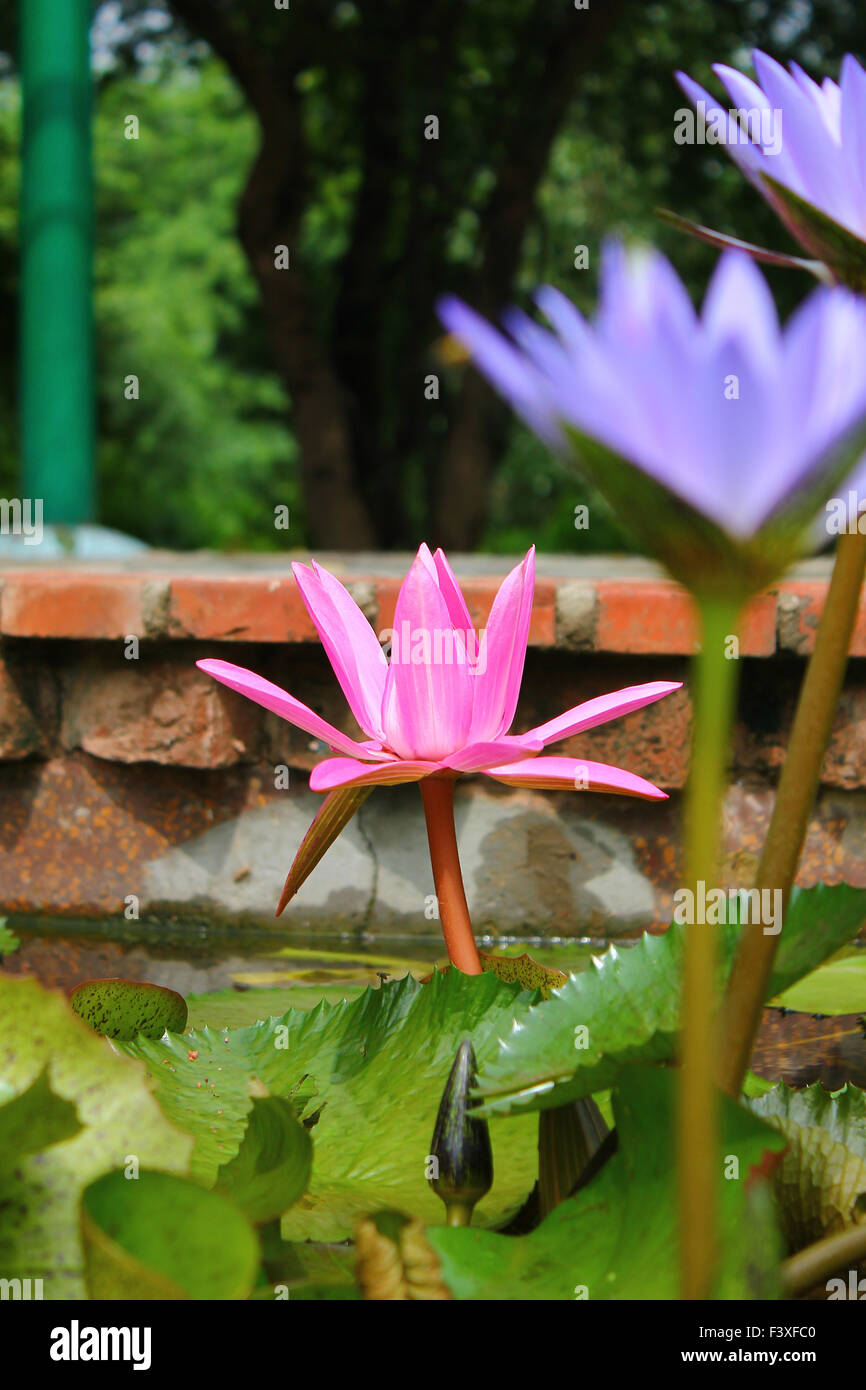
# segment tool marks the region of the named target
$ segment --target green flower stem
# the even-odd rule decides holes
[[[470,1226],[474,1207],[474,1202],[452,1200],[447,1204],[446,1213],[446,1225],[450,1227],[464,1228]]]
[[[435,889],[443,932],[450,961],[465,974],[482,974],[482,968],[472,930],[459,860],[453,814],[454,776],[430,776],[420,781]]]
[[[783,913],[788,904],[820,778],[821,769],[841,691],[866,565],[866,536],[858,533],[841,536],[827,598],[801,691],[771,820],[756,878],[756,888],[782,891]],[[743,926],[741,940],[728,983],[722,1010],[718,1077],[720,1085],[733,1096],[739,1097],[761,1019],[774,959],[782,934],[765,935],[759,924]]]
[[[682,1296],[687,1300],[710,1297],[717,1254],[716,1215],[719,1149],[718,1097],[714,1083],[716,1064],[716,926],[697,921],[686,928],[677,1125]],[[737,689],[737,661],[725,653],[728,639],[736,634],[740,606],[711,598],[701,603],[702,647],[694,665],[692,751],[685,807],[685,883],[697,899],[701,881],[708,891],[717,886],[721,815]]]

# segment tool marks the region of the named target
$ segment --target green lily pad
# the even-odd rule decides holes
[[[516,956],[508,956],[479,952],[483,971],[491,971],[500,979],[509,982],[516,982],[524,989],[538,989],[543,998],[549,998],[552,991],[566,983],[568,976],[563,971],[545,966],[536,961],[527,953]]]
[[[620,1148],[594,1179],[574,1197],[562,1202],[532,1233],[514,1238],[472,1228],[432,1228],[426,1236],[440,1260],[443,1282],[460,1300],[537,1301],[676,1299],[679,1295],[678,1246],[678,1190],[674,1137],[675,1077],[669,1069],[635,1066],[624,1069],[613,1101]],[[785,1139],[726,1097],[722,1101],[723,1135],[719,1153],[719,1220],[724,1255],[716,1290],[717,1298],[767,1297],[766,1256],[775,1254],[776,1242],[769,1205],[755,1200],[760,1183],[756,1175],[767,1155],[780,1152]],[[754,1287],[752,1269],[758,1260],[761,1287]]]
[[[753,1113],[777,1127],[789,1142],[774,1179],[783,1219],[783,1227],[791,1250],[797,1250],[832,1232],[866,1221],[866,1094],[851,1084],[832,1094],[818,1084],[795,1091],[780,1083],[763,1095],[747,1102]]]
[[[853,953],[833,959],[785,991],[772,1001],[776,1005],[803,1012],[831,1015],[856,1013],[862,1010],[866,1014],[866,951],[857,950]]]
[[[260,1255],[256,1234],[238,1207],[225,1197],[175,1175],[142,1170],[136,1179],[127,1179],[122,1172],[109,1173],[87,1186],[81,1197],[81,1217],[88,1295],[95,1300],[245,1300],[253,1288]]]
[[[232,1198],[256,1224],[273,1220],[291,1207],[303,1194],[308,1184],[312,1166],[312,1141],[308,1130],[300,1123],[291,1104],[278,1096],[254,1097],[243,1140],[237,1154],[218,1171],[216,1190]]]
[[[182,996],[171,989],[148,983],[132,982],[114,978],[83,982],[70,993],[70,1006],[95,1032],[118,1040],[129,1041],[139,1033],[152,1038],[160,1037],[165,1032],[182,1032],[187,1022],[187,1005]]]
[[[315,1301],[337,1299],[360,1299],[361,1295],[356,1276],[356,1251],[349,1243],[333,1244],[310,1242],[289,1242],[282,1239],[277,1222],[259,1230],[262,1249],[262,1269],[257,1287],[252,1297],[260,1301],[285,1300]]]
[[[546,1002],[531,1010],[519,1031],[502,1045],[499,1055],[480,1070],[478,1091],[486,1114],[553,1107],[614,1085],[621,1067],[629,1061],[668,1061],[673,1058],[679,1026],[682,959],[685,927],[672,926],[663,936],[646,935],[634,946],[626,949],[610,948],[587,971],[573,977]],[[769,988],[771,998],[810,972],[856,934],[866,916],[866,891],[845,885],[822,885],[793,893]],[[720,928],[723,970],[730,968],[741,928],[734,923]]]
[[[240,991],[229,989],[198,994],[191,994],[186,997],[189,1014],[187,1027],[191,1030],[198,1030],[207,1025],[213,1028],[236,1027],[252,1024],[293,1009],[305,1011],[316,1008],[323,1000],[333,1004],[356,998],[365,990],[363,985],[345,984],[323,986],[296,985],[285,987],[251,988]]]
[[[189,1137],[170,1124],[152,1095],[142,1065],[118,1054],[75,1015],[62,995],[45,990],[33,978],[0,975],[0,1094],[8,1099],[0,1114],[17,1102],[22,1108],[8,1120],[10,1131],[18,1132],[22,1118],[35,1107],[43,1077],[50,1083],[51,1101],[43,1093],[46,1109],[39,1152],[21,1152],[13,1168],[0,1167],[0,1269],[5,1277],[43,1277],[46,1299],[76,1299],[85,1296],[78,1215],[79,1194],[88,1183],[134,1158],[141,1164],[181,1173],[187,1170],[192,1144]],[[72,1108],[81,1129],[72,1134]]]
[[[124,1048],[148,1063],[164,1113],[196,1137],[192,1171],[204,1181],[215,1181],[217,1170],[238,1151],[251,1105],[249,1082],[254,1075],[272,1094],[290,1098],[307,1124],[313,1124],[314,1168],[308,1193],[282,1218],[285,1238],[339,1241],[351,1236],[357,1216],[385,1205],[398,1205],[429,1220],[441,1219],[441,1204],[428,1185],[425,1168],[440,1100],[459,1043],[468,1036],[479,1060],[491,1058],[499,1041],[539,998],[486,974],[472,978],[451,970],[422,985],[409,976],[365,992],[355,1001],[287,1014],[247,1028],[217,1032],[207,1029],[158,1041],[141,1038]],[[508,1219],[522,1204],[536,1179],[537,1124],[531,1118],[493,1132],[494,1184],[476,1210],[475,1220],[495,1225]]]

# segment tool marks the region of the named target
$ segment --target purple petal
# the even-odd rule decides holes
[[[767,370],[772,370],[779,357],[780,337],[778,317],[774,301],[765,278],[749,256],[732,250],[723,253],[716,265],[703,303],[701,320],[705,330],[714,342],[724,344],[732,339],[746,349],[755,364]]]
[[[441,300],[437,307],[440,319],[449,332],[463,343],[482,372],[528,426],[553,448],[562,447],[561,435],[554,417],[545,399],[542,379],[508,341],[505,337],[458,299],[449,297]]]

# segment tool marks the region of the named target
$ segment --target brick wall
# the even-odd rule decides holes
[[[262,672],[348,732],[356,732],[284,558],[151,555],[134,567],[6,565],[0,579],[0,911],[111,916],[132,897],[143,915],[188,914],[269,919],[294,849],[320,801],[306,789],[306,772],[328,749],[196,671],[196,658],[216,655]],[[657,782],[672,794],[661,807],[614,797],[514,791],[463,778],[458,795],[458,828],[471,908],[479,931],[567,935],[625,932],[665,918],[678,873],[680,792],[688,775],[689,699],[687,688],[657,704],[562,744],[555,750],[622,765]],[[689,596],[641,559],[540,557],[525,679],[515,729],[530,727],[597,693],[646,680],[685,679],[697,633]],[[747,882],[768,816],[796,694],[826,592],[828,565],[816,559],[750,604],[741,632],[741,697],[726,827],[730,881]],[[380,789],[322,863],[282,921],[287,926],[406,932],[431,930],[423,908],[432,890],[416,787]],[[844,876],[866,884],[866,635],[866,607],[855,632],[851,661],[803,866],[802,881]],[[316,557],[342,577],[378,632],[389,627],[407,556]],[[478,556],[455,560],[473,619],[482,626],[508,561]]]

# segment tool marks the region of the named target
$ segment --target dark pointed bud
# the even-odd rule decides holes
[[[476,1081],[477,1065],[471,1042],[467,1038],[459,1047],[440,1104],[429,1157],[433,1161],[428,1180],[433,1189],[446,1205],[447,1224],[457,1226],[469,1225],[474,1205],[490,1190],[493,1179],[492,1153],[487,1122],[472,1116],[473,1101],[470,1092]]]

